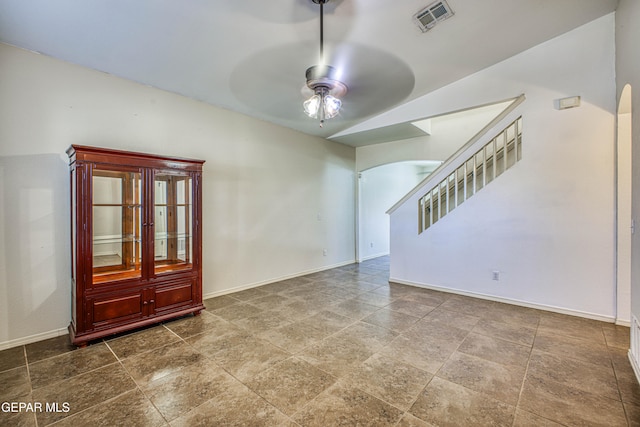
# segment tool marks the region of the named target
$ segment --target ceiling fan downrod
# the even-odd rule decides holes
[[[320,65],[313,66],[307,69],[306,74],[307,85],[315,94],[303,104],[305,113],[310,117],[320,119],[320,127],[323,127],[325,119],[329,119],[335,117],[339,112],[342,103],[338,97],[344,95],[347,90],[346,85],[335,78],[336,71],[333,67],[326,65],[324,57],[324,24],[323,16],[324,4],[330,0],[311,0],[316,4],[320,4]]]

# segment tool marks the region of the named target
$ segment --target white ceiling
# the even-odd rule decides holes
[[[367,119],[482,69],[615,10],[618,0],[447,0],[456,15],[423,34],[412,21],[412,16],[433,0],[331,0],[325,7],[325,55],[327,62],[340,70],[349,90],[343,99],[343,109],[340,116],[326,122],[322,129],[302,112],[305,70],[319,61],[319,5],[307,0],[0,0],[0,41],[209,103],[314,135],[330,137]],[[352,145],[363,145],[362,139],[348,138],[342,142]]]

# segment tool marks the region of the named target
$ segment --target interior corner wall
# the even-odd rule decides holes
[[[69,177],[66,150],[72,143],[207,160],[203,172],[203,289],[205,297],[355,261],[355,149],[294,131],[170,93],[0,43],[0,348],[31,341],[55,333],[63,333],[70,321]]]
[[[637,42],[640,38],[640,2],[633,0],[620,0],[616,13],[616,77],[617,97],[618,101],[626,85],[631,85],[632,105],[631,117],[632,163],[632,217],[636,224],[636,228],[631,240],[631,313],[640,320],[640,235],[637,224],[640,224],[640,145],[640,94],[640,55],[638,55]]]
[[[610,14],[524,52],[417,100],[410,107],[427,110],[437,105],[450,111],[452,106],[472,106],[524,94],[527,100],[517,108],[523,115],[523,155],[522,160],[423,233],[417,234],[417,211],[419,191],[391,214],[391,278],[400,282],[445,288],[455,292],[474,294],[610,321],[615,320],[615,221],[614,200],[615,70],[614,15]],[[580,95],[582,103],[579,108],[560,110],[553,107],[559,98]],[[494,271],[500,271],[500,281],[492,280]]]

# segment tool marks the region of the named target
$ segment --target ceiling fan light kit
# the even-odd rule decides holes
[[[336,72],[335,68],[324,64],[323,45],[323,5],[330,0],[311,0],[315,3],[320,5],[320,58],[323,65],[317,65],[310,67],[306,70],[306,83],[308,88],[312,90],[314,94],[303,103],[305,113],[310,117],[316,119],[320,119],[320,127],[322,127],[326,119],[330,119],[334,117],[339,113],[342,103],[340,99],[347,91],[347,86],[336,78]]]

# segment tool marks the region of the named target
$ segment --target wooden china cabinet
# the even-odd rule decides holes
[[[66,151],[70,158],[71,204],[72,287],[72,318],[69,330],[74,345],[85,346],[88,341],[191,313],[198,314],[204,307],[202,303],[201,226],[202,161],[177,158],[91,147],[73,145]]]

